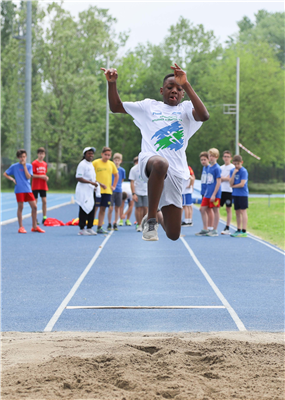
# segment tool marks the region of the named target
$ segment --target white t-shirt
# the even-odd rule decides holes
[[[88,214],[91,212],[94,206],[94,192],[95,186],[86,183],[78,182],[76,188],[76,201],[79,206]],[[95,170],[91,162],[84,159],[78,164],[76,172],[76,178],[83,178],[89,181],[96,182],[96,175]]]
[[[149,99],[136,102],[123,102],[123,106],[126,112],[134,118],[134,122],[141,131],[142,136],[141,149],[141,153],[151,153],[154,155],[159,155],[167,159],[169,163],[169,170],[175,176],[185,179],[189,178],[189,171],[185,152],[190,138],[201,126],[203,122],[195,121],[192,112],[193,106],[191,101],[185,101],[175,106],[171,106],[155,100]]]
[[[130,184],[130,182],[122,182],[122,192],[126,192],[127,194],[127,199],[125,200],[132,200],[132,194]]]
[[[235,167],[231,162],[229,165],[225,165],[225,164],[220,167],[221,169],[221,177],[224,178],[230,175],[230,171]],[[221,182],[221,188],[222,192],[227,192],[232,193],[232,189],[229,182],[227,181],[223,181],[225,182]]]
[[[129,180],[133,180],[134,181],[135,191],[136,194],[142,196],[147,196],[148,192],[147,189],[148,185],[147,182],[143,181],[139,173],[139,165],[137,164],[133,167],[132,167],[129,173]]]

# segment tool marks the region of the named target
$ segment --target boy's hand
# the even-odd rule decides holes
[[[16,180],[13,178],[11,178],[11,180],[16,186]]]
[[[175,62],[175,67],[171,66],[171,70],[172,68],[174,71],[174,77],[177,84],[182,86],[183,85],[187,82],[187,78],[185,70],[184,72]]]
[[[100,185],[104,190],[108,188],[107,187],[105,184],[100,183]]]
[[[210,202],[214,202],[215,200],[215,195],[212,195],[210,199]]]
[[[108,69],[102,68],[100,69],[103,70],[106,78],[108,82],[115,82],[117,80],[118,76],[117,70],[113,68]]]

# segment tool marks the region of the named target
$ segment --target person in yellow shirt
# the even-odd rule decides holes
[[[97,204],[95,205],[100,207],[98,218],[98,224],[97,233],[105,234],[109,233],[102,228],[104,221],[106,207],[109,207],[111,204],[111,198],[113,191],[116,187],[119,177],[118,171],[114,162],[110,161],[112,154],[111,148],[107,147],[103,147],[101,154],[101,159],[97,159],[92,162],[94,168],[96,173],[96,179],[100,182],[107,186],[105,190],[101,186],[101,198],[100,205]],[[114,175],[114,181],[112,186],[112,175]]]

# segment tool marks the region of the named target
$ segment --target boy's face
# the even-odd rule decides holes
[[[209,161],[207,157],[202,157],[204,156],[200,157],[200,161],[203,166],[207,166],[209,163]]]
[[[39,161],[43,161],[45,157],[45,152],[39,152],[38,155],[38,159]]]
[[[163,102],[171,106],[177,106],[181,101],[184,96],[184,91],[182,87],[176,83],[174,77],[170,77],[168,78],[167,78],[163,85],[163,86],[160,90],[161,95],[162,94],[163,98]]]
[[[118,167],[119,167],[122,162],[123,161],[119,158],[114,158],[113,160],[117,168]]]
[[[223,160],[225,164],[225,165],[229,165],[231,163],[231,159],[232,159],[231,155],[227,153],[226,152],[223,156]]]
[[[218,158],[212,154],[209,154],[209,161],[211,165],[216,163]]]
[[[28,154],[24,153],[22,154],[18,157],[19,161],[19,163],[24,164],[26,163],[27,155]]]
[[[241,169],[243,162],[242,160],[242,162],[238,161],[233,161],[233,163],[236,169],[239,170]]]
[[[103,162],[107,162],[111,157],[112,154],[111,151],[107,151],[103,153],[101,153],[102,160]]]

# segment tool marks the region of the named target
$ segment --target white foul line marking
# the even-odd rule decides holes
[[[47,212],[48,211],[62,207],[67,205],[72,204],[72,201],[71,201],[47,208]],[[19,221],[18,220],[18,218],[13,218],[5,221],[1,221],[0,224],[1,225],[6,225],[15,222]],[[31,217],[31,214],[27,214],[22,217],[22,219],[25,219]],[[42,210],[38,210],[37,213],[38,214],[42,213]]]
[[[227,307],[223,306],[67,306],[66,309],[224,309]]]
[[[187,249],[196,264],[216,294],[230,314],[237,326],[240,332],[241,331],[246,331],[246,329],[244,325],[234,310],[230,305],[218,288],[209,275],[205,269],[201,264],[188,244],[183,237],[179,237]]]
[[[114,231],[111,231],[102,243],[97,251],[78,279],[77,280],[72,288],[68,294],[62,302],[48,323],[44,330],[44,332],[51,332],[55,324],[64,310],[67,306],[69,302],[76,292],[78,288],[93,265],[103,249],[105,245],[110,238]]]

